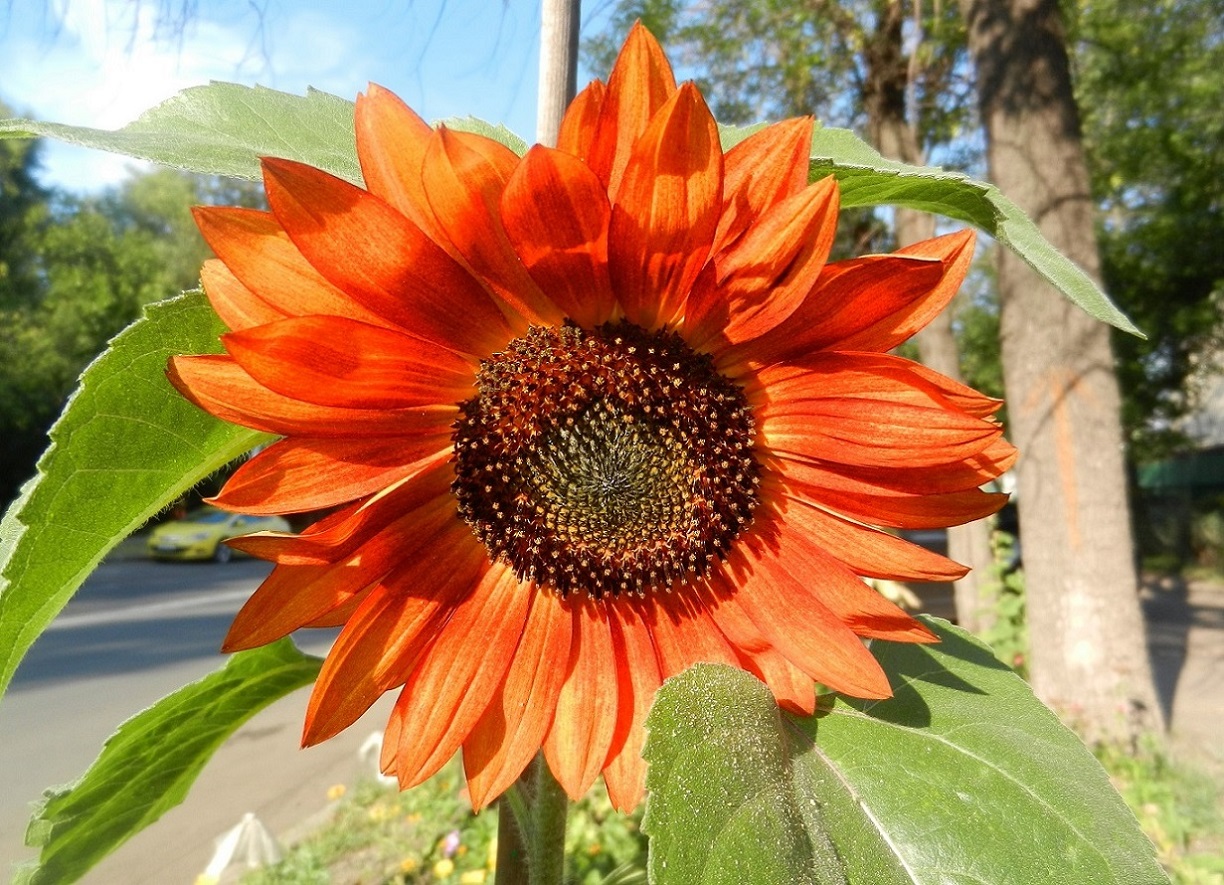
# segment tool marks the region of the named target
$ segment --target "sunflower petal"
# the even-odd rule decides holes
[[[233,512],[256,514],[298,513],[324,509],[370,495],[420,471],[423,467],[449,456],[451,444],[450,434],[373,439],[295,437],[277,442],[240,467],[230,478],[221,492],[208,501],[214,505]]]
[[[424,157],[433,129],[418,115],[393,93],[375,84],[370,84],[367,93],[357,97],[355,116],[356,147],[364,181],[369,191],[387,202],[440,245],[446,244],[430,208],[421,176]]]
[[[605,188],[583,162],[561,151],[535,146],[524,156],[502,195],[501,212],[507,235],[528,273],[568,318],[589,329],[609,320],[615,305],[607,264],[608,232],[611,211]]]
[[[688,300],[684,327],[686,339],[695,348],[711,350],[708,342],[717,335],[720,345],[736,344],[759,337],[784,322],[800,307],[821,271],[833,241],[837,212],[837,188],[831,177],[775,204],[731,247],[716,259],[717,283],[707,288],[697,286]]]
[[[806,501],[794,500],[785,510],[784,519],[795,526],[796,530],[841,562],[850,572],[867,577],[904,581],[945,582],[961,579],[970,569],[949,559],[894,535],[821,509]]]
[[[610,195],[616,196],[633,147],[658,111],[678,91],[670,65],[654,37],[638,22],[631,29],[610,74],[608,84],[600,106],[600,114],[589,149],[583,157],[606,185]]]
[[[320,273],[378,317],[442,347],[470,354],[485,354],[513,337],[502,313],[472,276],[408,218],[372,194],[338,178],[297,162],[267,159],[263,161],[266,190],[272,209],[296,246]]]
[[[537,753],[552,723],[553,714],[566,674],[558,662],[569,660],[574,627],[571,613],[554,593],[535,588],[531,591],[532,601],[523,634],[502,684],[464,743],[463,757],[469,792],[474,809],[480,810],[511,786]]]
[[[184,396],[218,418],[268,433],[298,435],[319,438],[331,436],[343,438],[357,433],[365,437],[442,433],[452,426],[458,410],[455,405],[434,406],[429,409],[356,409],[313,404],[277,393],[257,382],[228,355],[172,356],[168,370],[168,378]]]
[[[342,630],[328,654],[309,700],[302,744],[309,747],[335,735],[358,719],[385,691],[403,684],[429,643],[488,568],[483,549],[472,541],[467,526],[455,520],[447,529],[432,538],[415,540],[432,542],[442,554],[405,559],[403,567],[376,586]],[[428,595],[419,595],[422,587],[430,588]]]
[[[552,772],[571,799],[576,801],[588,790],[604,766],[610,748],[617,717],[617,693],[608,691],[616,677],[616,663],[607,616],[603,605],[591,600],[573,604],[574,636],[564,682],[558,697],[555,715],[542,744],[545,757]]]
[[[441,128],[434,133],[425,156],[423,171],[429,202],[440,227],[476,277],[515,313],[516,317],[537,324],[555,324],[563,318],[560,313],[522,266],[501,222],[502,195],[519,160],[508,148],[483,136]]]
[[[417,785],[437,772],[457,751],[490,704],[507,671],[524,628],[530,596],[508,568],[495,563],[468,597],[458,604],[446,625],[439,631],[419,665],[414,668],[391,714],[403,723],[396,753],[395,771],[402,789]],[[471,641],[478,634],[481,642]]]
[[[944,493],[907,492],[881,486],[850,471],[836,470],[802,461],[786,461],[785,465],[786,487],[788,496],[869,524],[900,528],[940,528],[963,524],[993,514],[1006,503],[1008,495],[982,492],[976,489]]]
[[[394,330],[330,315],[293,318],[221,336],[224,344],[239,366],[258,382],[283,395],[326,406],[363,409],[409,409],[459,403],[474,393],[474,371],[460,356]]]
[[[612,739],[610,755],[604,769],[604,776],[612,806],[627,813],[639,804],[645,791],[646,763],[642,756],[645,737],[645,721],[661,683],[661,676],[654,646],[639,607],[629,604],[609,609],[614,649],[616,654],[618,699],[616,728]]]
[[[566,110],[559,129],[557,148],[579,159],[587,160],[591,150],[606,93],[606,88],[602,81],[594,80],[575,97]]]
[[[770,125],[740,142],[726,153],[723,201],[723,208],[714,241],[714,254],[731,245],[759,218],[778,202],[802,191],[808,183],[810,148],[815,125],[813,117],[800,117]],[[835,204],[831,224],[835,225],[836,208]]]
[[[853,632],[824,604],[800,585],[770,557],[755,558],[745,554],[740,546],[733,549],[728,557],[722,579],[734,588],[719,604],[740,608],[777,650],[810,677],[836,690],[861,698],[886,698],[892,694],[887,677],[876,660]]]
[[[871,327],[927,296],[943,277],[943,263],[930,258],[886,255],[864,257],[826,265],[812,290],[787,321],[762,338],[751,342],[737,350],[756,365],[768,365],[822,350],[863,350],[868,348],[848,346],[847,342],[862,329]]]
[[[679,312],[708,255],[721,208],[722,158],[716,125],[700,95],[691,84],[686,84],[664,105],[634,147],[613,204],[609,242],[609,260],[613,285],[629,320],[650,329],[669,321]]]
[[[205,240],[237,280],[262,303],[244,305],[250,312],[271,310],[286,316],[300,316],[318,314],[341,315],[376,324],[387,322],[324,278],[299,251],[272,214],[251,209],[226,207],[194,207],[193,216]]]

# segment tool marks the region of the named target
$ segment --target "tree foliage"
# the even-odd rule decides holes
[[[46,433],[86,365],[103,349],[107,341],[135,319],[143,306],[196,286],[201,262],[211,254],[191,221],[190,207],[199,203],[255,204],[260,198],[257,189],[248,183],[163,170],[133,177],[118,187],[87,198],[40,188],[35,178],[38,142],[0,141],[0,307],[0,475],[0,502],[13,499],[20,484],[33,473],[35,460],[46,444]]]
[[[1125,400],[1124,419],[1134,455],[1139,461],[1163,456],[1183,441],[1174,430],[1176,418],[1195,405],[1191,376],[1197,363],[1224,348],[1224,190],[1224,118],[1219,109],[1224,90],[1224,2],[1220,0],[1096,0],[1076,7],[1072,23],[1077,41],[1077,91],[1083,114],[1093,191],[1101,207],[1099,234],[1106,288],[1149,337],[1145,342],[1127,335],[1114,338]]]

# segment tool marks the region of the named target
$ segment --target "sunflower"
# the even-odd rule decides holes
[[[632,809],[642,798],[644,719],[660,683],[698,661],[726,663],[757,675],[788,711],[813,712],[816,682],[858,698],[888,697],[890,683],[862,639],[933,642],[929,630],[869,588],[860,577],[946,582],[967,570],[882,529],[956,525],[995,512],[1004,497],[979,491],[1015,460],[992,416],[1000,403],[888,352],[928,322],[953,296],[972,256],[972,234],[947,235],[894,253],[827,264],[839,206],[835,181],[808,182],[811,119],[772,124],[724,152],[713,117],[693,84],[678,86],[657,42],[639,25],[630,34],[606,85],[596,80],[567,109],[556,149],[536,145],[521,157],[487,137],[426,124],[393,94],[373,86],[356,104],[357,148],[365,189],[300,163],[268,158],[262,166],[270,211],[201,207],[195,217],[217,257],[202,268],[203,287],[226,326],[224,354],[174,357],[169,374],[181,393],[217,417],[282,437],[240,468],[213,503],[247,514],[328,512],[299,535],[258,533],[232,544],[277,565],[236,617],[224,648],[257,647],[306,626],[342,626],[309,699],[303,743],[316,744],[352,724],[384,691],[400,690],[386,730],[381,766],[406,788],[428,778],[461,748],[473,806],[483,808],[511,785],[539,750],[570,797],[579,797],[602,772],[615,805]]]

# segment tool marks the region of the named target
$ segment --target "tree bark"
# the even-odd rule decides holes
[[[1025,569],[1032,687],[1043,700],[1079,725],[1087,739],[1130,739],[1163,725],[1153,683],[1138,598],[1120,426],[1120,403],[1108,328],[1072,305],[1009,250],[1000,250],[999,275],[1003,367],[1013,440],[1022,453],[1017,469],[1020,524]],[[1095,278],[1100,279],[1092,203],[1058,0],[959,0],[969,28],[969,46],[975,62],[981,114],[986,127],[990,176],[999,188],[1031,216],[1048,239]]]
[[[904,12],[901,0],[885,0],[877,11],[876,28],[865,54],[868,66],[864,98],[870,140],[884,156],[920,166],[925,160],[920,140],[908,115],[906,96],[911,74],[910,59],[903,47]],[[949,557],[971,568],[968,574],[953,585],[958,624],[972,632],[980,633],[993,626],[998,593],[989,576],[993,558],[988,519],[947,529]],[[921,363],[954,380],[963,382],[951,311],[947,309],[915,336]],[[927,213],[898,206],[894,211],[897,246],[906,246],[935,236],[935,217]]]

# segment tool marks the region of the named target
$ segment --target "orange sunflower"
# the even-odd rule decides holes
[[[713,117],[693,84],[678,86],[657,42],[639,25],[629,36],[606,86],[595,81],[568,108],[556,149],[536,145],[522,157],[484,136],[428,126],[393,94],[373,86],[356,104],[356,138],[365,189],[294,161],[264,161],[269,212],[203,207],[196,219],[218,258],[203,267],[203,287],[226,325],[225,354],[175,357],[169,374],[183,394],[214,416],[284,437],[238,469],[214,503],[256,515],[334,510],[299,535],[259,534],[232,543],[277,565],[235,619],[225,649],[254,648],[306,626],[343,626],[309,699],[303,742],[313,745],[349,726],[386,690],[400,690],[385,735],[382,767],[406,788],[431,776],[460,748],[474,807],[484,807],[514,782],[539,750],[570,797],[582,795],[602,771],[615,806],[629,810],[642,798],[644,719],[661,682],[699,660],[729,664],[757,675],[789,711],[812,713],[815,681],[859,698],[888,697],[889,681],[861,638],[927,643],[933,634],[859,579],[956,580],[966,569],[876,527],[946,527],[993,513],[1004,498],[978,490],[1015,460],[992,416],[1000,403],[888,352],[928,322],[954,295],[972,255],[972,234],[949,235],[889,254],[827,264],[839,205],[835,181],[807,182],[812,120],[797,119],[766,127],[724,153]]]

